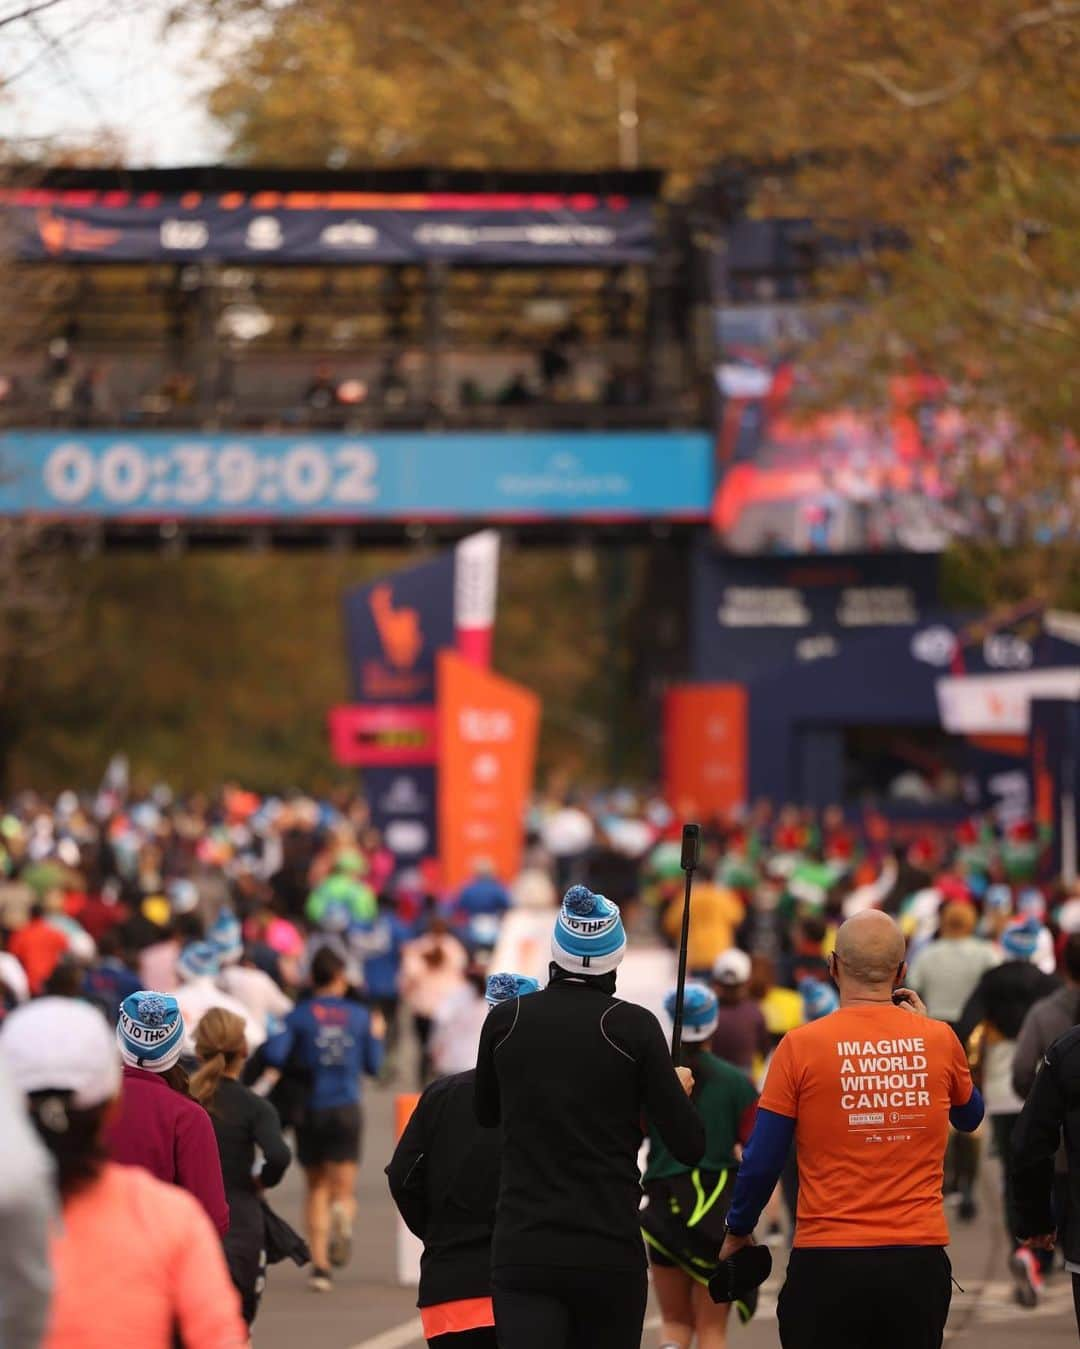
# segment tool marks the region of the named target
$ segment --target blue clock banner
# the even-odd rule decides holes
[[[145,521],[197,519],[231,521],[316,520],[329,521],[468,518],[520,520],[560,518],[704,520],[712,491],[712,445],[704,432],[560,433],[418,433],[275,435],[207,435],[167,432],[9,431],[0,434],[0,515],[31,513],[57,518]]]

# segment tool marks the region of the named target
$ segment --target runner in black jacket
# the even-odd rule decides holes
[[[502,1124],[503,1162],[492,1257],[495,1314],[501,1349],[639,1349],[647,1292],[646,1265],[638,1218],[641,1192],[637,1159],[645,1114],[675,1158],[691,1167],[704,1153],[705,1130],[686,1094],[693,1082],[686,1070],[675,1071],[658,1020],[643,1008],[614,998],[615,971],[626,948],[617,906],[577,885],[566,894],[553,936],[551,982],[545,992],[495,1008],[481,1036],[475,1087],[476,1115],[482,1126]]]
[[[1080,1327],[1080,1027],[1074,1027],[1049,1047],[1013,1133],[1013,1195],[1017,1237],[1038,1250],[1053,1250],[1055,1221],[1052,1201],[1055,1155],[1063,1135],[1069,1175],[1062,1232],[1058,1233],[1072,1279],[1078,1331]]]
[[[386,1170],[393,1199],[410,1230],[424,1242],[418,1297],[427,1344],[440,1349],[496,1349],[490,1268],[501,1153],[499,1131],[478,1126],[474,1110],[474,1070],[436,1080],[424,1091]],[[495,974],[488,979],[486,998],[490,1006],[538,991],[537,981],[513,974]]]

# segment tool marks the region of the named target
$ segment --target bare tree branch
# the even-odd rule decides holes
[[[985,46],[978,59],[951,80],[934,89],[915,91],[905,89],[877,66],[869,63],[850,63],[845,67],[849,72],[869,79],[900,105],[910,110],[917,110],[941,104],[962,93],[973,85],[984,67],[992,62],[1024,32],[1057,23],[1063,20],[1080,16],[1080,4],[1061,0],[1053,0],[1049,5],[1025,11],[1009,20]]]
[[[37,3],[25,5],[20,9],[0,15],[0,29],[16,23],[30,19],[61,4],[68,3],[68,0],[37,0]]]

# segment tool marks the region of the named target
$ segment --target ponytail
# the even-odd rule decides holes
[[[35,1128],[54,1160],[56,1183],[62,1202],[97,1179],[108,1158],[103,1139],[103,1130],[111,1102],[106,1102],[91,1108],[78,1109],[72,1105],[73,1093],[68,1091],[45,1090],[29,1093],[27,1102],[30,1118]]]
[[[214,1007],[207,1011],[198,1024],[195,1035],[195,1050],[201,1066],[190,1079],[189,1087],[190,1095],[209,1112],[213,1113],[216,1097],[222,1080],[231,1064],[246,1057],[244,1022],[240,1016],[223,1008]]]

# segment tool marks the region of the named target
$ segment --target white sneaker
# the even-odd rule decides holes
[[[348,1262],[351,1254],[352,1238],[352,1225],[344,1205],[339,1202],[331,1205],[330,1218],[330,1228],[328,1244],[328,1255],[331,1266],[335,1268],[344,1267]]]

